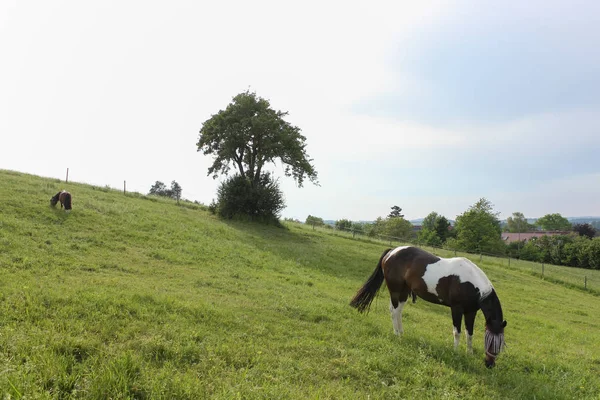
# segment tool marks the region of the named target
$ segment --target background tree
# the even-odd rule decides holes
[[[498,213],[494,212],[492,203],[484,198],[482,198],[461,215],[457,217],[455,226],[456,234],[456,238],[451,241],[452,247],[469,252],[485,252],[497,254],[504,254],[506,247],[501,238],[501,233],[500,222],[497,217]]]
[[[583,236],[587,237],[591,239],[596,235],[596,229],[591,225],[587,223],[583,223],[585,224],[577,224],[573,226],[573,231],[577,233],[581,236]]]
[[[236,95],[225,110],[221,110],[203,123],[197,144],[197,149],[205,154],[214,156],[213,164],[208,168],[208,174],[214,178],[228,173],[232,164],[238,169],[240,176],[247,177],[254,188],[260,181],[263,168],[267,163],[274,163],[278,160],[283,164],[285,175],[293,177],[300,188],[306,178],[317,185],[317,173],[306,152],[306,138],[300,133],[300,129],[292,125],[283,119],[288,113],[271,109],[269,101],[247,91]]]
[[[170,196],[178,201],[177,202],[178,204],[181,197],[182,189],[180,185],[174,180],[171,182]]]
[[[527,232],[535,229],[535,225],[528,223],[528,222],[523,213],[519,212],[513,212],[512,216],[508,217],[507,220],[506,231],[514,233],[518,233]]]
[[[570,222],[566,218],[562,217],[558,212],[553,214],[548,214],[536,220],[536,225],[540,226],[542,230],[551,231],[559,231],[564,230],[568,231],[572,230],[572,226]]]
[[[450,234],[449,228],[451,223],[444,216],[440,215],[436,212],[432,212],[423,219],[422,228],[418,235],[419,241],[428,245],[435,246],[440,246],[445,243]]]
[[[391,207],[391,211],[392,210],[388,216],[388,218],[403,218],[404,216],[405,215],[401,214],[402,208],[401,208],[398,206],[395,205]]]
[[[423,219],[422,224],[422,229],[425,230],[433,231],[434,229],[435,223],[439,216],[440,215],[436,212],[431,212]]]
[[[368,235],[373,237],[380,236],[387,236],[408,239],[412,236],[413,228],[412,224],[408,221],[401,217],[389,217],[385,219],[379,217],[371,224],[365,225],[364,230]]]
[[[443,216],[438,216],[440,217],[436,219],[434,226],[434,230],[439,238],[440,238],[441,242],[444,243],[450,235],[450,231],[449,229],[451,225],[449,221]]]
[[[342,219],[335,221],[335,228],[339,230],[347,230],[351,229],[352,225],[352,221],[351,221],[347,219]]]
[[[154,185],[150,188],[149,195],[153,195],[169,197],[171,196],[167,187],[164,183],[160,181],[156,181]]]
[[[306,219],[305,224],[315,226],[321,226],[325,225],[324,220],[321,218],[315,216],[309,215],[308,216]]]

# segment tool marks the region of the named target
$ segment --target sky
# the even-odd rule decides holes
[[[105,1],[99,2],[2,0],[0,8],[0,168],[63,179],[69,167],[69,180],[117,188],[146,193],[155,181],[179,182],[187,199],[210,203],[221,180],[206,175],[212,159],[196,151],[201,124],[226,106],[235,95],[248,89],[269,100],[274,109],[290,112],[287,120],[301,129],[319,176],[319,187],[308,182],[301,188],[283,175],[282,165],[273,165],[288,204],[281,216],[305,220],[309,214],[326,219],[372,220],[387,215],[394,204],[401,207],[406,218],[417,219],[435,211],[453,220],[483,196],[492,202],[503,219],[517,210],[532,218],[555,212],[567,216],[600,216],[600,53],[597,48],[600,31],[600,1],[576,1],[351,1]]]

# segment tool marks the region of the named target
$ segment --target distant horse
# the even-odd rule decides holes
[[[415,302],[415,295],[429,302],[450,307],[454,328],[454,348],[458,348],[463,314],[467,333],[467,351],[472,354],[472,342],[474,322],[478,310],[481,309],[486,320],[486,327],[484,343],[486,356],[485,364],[489,369],[495,365],[495,360],[504,346],[504,329],[507,324],[503,317],[500,301],[491,283],[483,271],[468,259],[460,257],[447,259],[438,257],[419,248],[407,246],[384,250],[375,270],[349,304],[360,312],[367,311],[385,279],[391,298],[390,308],[394,330],[397,335],[403,333],[402,320],[402,310],[410,294]]]
[[[50,203],[53,208],[60,200],[61,208],[62,209],[64,205],[64,209],[69,213],[72,208],[72,198],[70,193],[64,190],[60,192],[59,192],[54,196],[51,198]]]

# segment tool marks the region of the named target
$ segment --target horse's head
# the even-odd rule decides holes
[[[58,203],[60,194],[62,192],[59,192],[50,199],[50,204],[53,208]]]
[[[491,368],[495,366],[495,360],[500,352],[505,347],[504,334],[504,328],[508,325],[506,321],[501,319],[495,320],[488,319],[486,322],[486,326],[484,344],[486,354],[485,363],[486,367]]]

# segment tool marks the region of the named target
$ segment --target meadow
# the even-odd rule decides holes
[[[168,399],[388,399],[600,399],[600,298],[592,293],[553,283],[485,257],[479,265],[496,286],[508,324],[506,331],[507,348],[491,371],[483,366],[483,315],[477,314],[473,355],[466,355],[464,337],[458,352],[452,350],[452,327],[449,309],[420,300],[404,307],[404,336],[396,337],[392,331],[387,290],[383,287],[368,315],[361,315],[347,304],[373,270],[386,244],[350,239],[291,223],[282,228],[217,219],[201,206],[145,196],[0,170],[0,392],[3,398]],[[73,211],[69,214],[49,207],[49,198],[63,188],[73,193]]]

